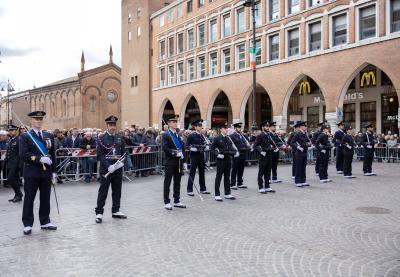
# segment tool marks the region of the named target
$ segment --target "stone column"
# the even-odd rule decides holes
[[[285,117],[282,115],[276,115],[278,116],[273,116],[273,121],[276,122],[276,130],[279,131],[286,131],[287,129],[287,122],[286,117]]]
[[[331,129],[331,133],[333,134],[335,133],[337,129],[337,125],[336,123],[338,119],[337,118],[336,112],[326,112],[325,114],[325,118],[327,122]]]

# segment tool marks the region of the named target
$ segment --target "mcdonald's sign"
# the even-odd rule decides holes
[[[363,72],[361,79],[360,87],[369,86],[375,86],[376,84],[376,79],[375,72],[373,71]],[[372,85],[371,83],[372,80]]]
[[[301,95],[306,93],[310,94],[311,92],[310,83],[308,81],[304,81],[300,83],[299,90],[299,94]]]

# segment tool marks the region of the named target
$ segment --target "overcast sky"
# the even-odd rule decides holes
[[[86,70],[103,64],[108,63],[108,53],[110,44],[113,45],[115,63],[120,65],[120,34],[121,0],[0,0],[0,49],[1,53],[0,60],[0,82],[5,81],[9,78],[15,85],[16,91],[31,89],[34,85],[38,87],[68,77],[75,76],[80,70],[80,59],[82,50],[84,51],[86,60]]]

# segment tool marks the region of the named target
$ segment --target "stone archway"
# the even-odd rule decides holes
[[[207,120],[209,124],[207,126],[212,128],[217,126],[219,123],[224,122],[232,123],[232,106],[230,101],[227,95],[224,91],[220,90],[217,90],[210,102],[210,103],[207,116]]]
[[[162,102],[161,108],[159,112],[159,117],[158,121],[161,127],[160,130],[162,127],[162,126],[166,124],[166,117],[170,116],[175,114],[175,110],[173,106],[171,101],[167,98]]]
[[[193,122],[193,121],[201,118],[201,113],[198,101],[197,100],[194,96],[190,94],[187,98],[182,106],[182,111],[180,115],[181,119],[181,121],[183,124],[185,129],[187,129],[191,122]]]

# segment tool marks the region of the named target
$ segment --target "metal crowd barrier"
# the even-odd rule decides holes
[[[8,150],[0,150],[0,181],[3,181],[7,180],[7,171],[5,167],[5,162],[7,151]]]

